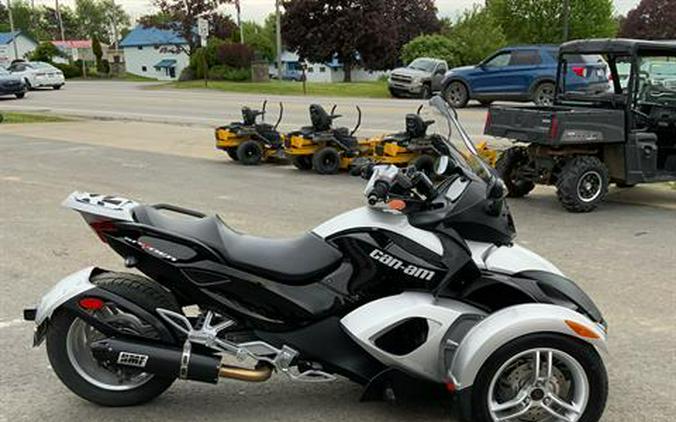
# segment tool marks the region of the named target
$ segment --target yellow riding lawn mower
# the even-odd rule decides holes
[[[266,110],[267,101],[264,101],[261,110],[255,110],[246,106],[242,107],[242,122],[234,122],[228,125],[219,127],[215,130],[216,147],[226,152],[233,160],[245,165],[256,165],[263,161],[284,160],[284,137],[277,130],[283,115],[283,104],[279,103],[280,110],[277,122],[273,125],[264,122]],[[257,120],[260,115],[260,124]]]
[[[446,155],[444,142],[435,134],[428,134],[427,130],[430,125],[434,124],[434,120],[424,120],[419,113],[424,105],[421,105],[415,114],[410,113],[405,116],[405,131],[384,136],[380,144],[376,146],[372,161],[378,164],[391,164],[404,167],[412,165],[419,170],[432,174],[436,159],[441,155]],[[480,155],[491,165],[495,164],[495,151],[489,149],[484,141],[478,145]]]
[[[312,169],[319,174],[334,174],[343,169],[348,169],[354,160],[360,157],[369,156],[373,153],[376,144],[380,143],[380,138],[359,140],[354,136],[361,123],[361,110],[357,106],[358,118],[357,124],[351,131],[346,127],[333,128],[333,121],[342,116],[335,114],[336,105],[334,105],[329,115],[321,105],[313,104],[309,108],[312,125],[287,134],[285,141],[285,151],[297,168],[303,170],[308,170]]]

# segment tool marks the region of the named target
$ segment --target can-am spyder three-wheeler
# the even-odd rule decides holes
[[[439,159],[435,173],[443,176],[437,185],[417,169],[379,166],[363,170],[370,178],[365,191],[368,205],[334,217],[310,231],[293,239],[266,239],[238,233],[217,217],[170,205],[145,205],[118,197],[73,193],[64,204],[80,213],[99,237],[144,276],[89,267],[65,278],[40,300],[38,307],[24,310],[24,318],[36,321],[35,346],[45,341],[51,366],[62,382],[78,396],[105,406],[137,405],[158,396],[178,378],[214,383],[223,378],[262,382],[276,373],[296,382],[331,382],[339,375],[366,386],[364,399],[398,396],[405,386],[422,383],[455,392],[462,415],[475,422],[502,421],[598,421],[607,397],[607,377],[603,359],[606,348],[606,323],[590,298],[550,262],[514,243],[515,231],[501,180],[479,158],[476,149],[451,108],[438,96],[430,101],[438,112],[437,123],[455,128],[458,142],[446,131],[450,154]],[[223,364],[224,355],[241,359],[242,365]],[[186,316],[182,309],[190,305],[201,312]]]

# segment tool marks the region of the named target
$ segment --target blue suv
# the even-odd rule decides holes
[[[454,68],[447,72],[442,83],[443,93],[450,104],[457,108],[465,107],[470,99],[478,100],[484,107],[497,100],[510,101],[532,101],[541,106],[553,104],[557,69],[558,47],[550,45],[532,45],[528,46],[508,47],[497,51],[477,65]],[[579,55],[569,60],[572,72],[566,75],[566,85],[587,89],[602,90],[608,86],[608,65],[600,55]]]

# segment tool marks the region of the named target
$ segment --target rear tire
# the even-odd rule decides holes
[[[80,325],[84,322],[72,314],[60,311],[51,318],[47,336],[47,352],[50,363],[59,379],[72,391],[79,396],[89,401],[105,406],[129,406],[141,404],[150,401],[164,392],[173,382],[174,378],[165,378],[154,375],[138,385],[123,389],[106,388],[95,384],[81,375],[78,369],[82,370],[80,365],[71,354],[69,350],[69,332],[76,324]],[[180,312],[180,308],[173,296],[158,284],[153,281],[139,275],[124,273],[114,273],[110,272],[94,276],[91,281],[99,287],[119,295],[150,312],[154,313],[156,308],[162,308]]]
[[[263,150],[261,146],[257,141],[251,140],[247,140],[239,145],[237,148],[237,155],[240,162],[245,165],[257,165],[261,162],[263,155]]]
[[[59,90],[61,89],[63,85],[54,85],[53,88],[55,90]]]
[[[479,371],[472,387],[471,393],[462,398],[461,405],[465,419],[470,418],[474,422],[493,422],[489,406],[489,396],[491,396],[491,384],[496,375],[509,360],[523,352],[535,349],[546,349],[562,353],[569,357],[579,365],[576,370],[584,372],[579,374],[588,381],[587,401],[586,406],[581,410],[582,414],[576,422],[597,422],[601,417],[605,407],[608,393],[608,381],[606,369],[600,356],[591,345],[575,338],[558,334],[540,333],[521,337],[511,341],[494,352],[485,362]],[[524,416],[524,420],[550,420],[550,416],[543,409],[541,419],[531,419]],[[557,376],[573,375],[557,369]],[[513,381],[516,385],[519,380],[519,375]],[[526,383],[531,380],[525,378],[521,381]],[[529,375],[528,370],[520,376]],[[558,389],[563,387],[560,383]],[[538,403],[532,403],[535,407]],[[516,417],[508,420],[516,420]]]
[[[337,150],[332,147],[324,147],[318,151],[313,155],[312,162],[314,170],[319,174],[323,174],[326,175],[339,173],[341,159]]]
[[[25,92],[23,93],[19,93],[15,94],[15,95],[17,99],[21,99],[25,98],[26,94]]]
[[[604,199],[608,191],[609,179],[607,167],[597,157],[591,156],[581,156],[570,159],[565,165],[558,178],[556,186],[558,199],[566,210],[577,213],[589,212],[595,209]]]
[[[533,190],[535,186],[534,182],[518,177],[518,169],[528,163],[528,156],[526,148],[520,147],[512,147],[502,153],[500,157],[497,161],[495,167],[505,184],[508,190],[508,196],[514,198],[519,198],[525,196]]]
[[[292,162],[295,167],[300,170],[307,171],[307,170],[311,170],[313,165],[312,160],[312,156],[297,156],[293,158]]]
[[[543,82],[538,85],[533,92],[533,102],[538,106],[549,106],[553,105],[555,93],[555,85],[550,82]]]

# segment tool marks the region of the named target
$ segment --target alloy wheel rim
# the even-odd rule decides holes
[[[114,371],[101,365],[93,355],[90,346],[93,342],[104,339],[104,335],[81,319],[77,318],[70,325],[66,338],[66,350],[68,359],[77,373],[85,380],[96,387],[110,391],[127,391],[140,387],[152,379],[154,375],[146,372],[139,372],[130,374],[121,370]]]
[[[581,201],[587,203],[592,202],[600,196],[602,189],[603,179],[599,172],[591,170],[584,173],[579,179],[577,185],[577,195]]]
[[[553,89],[550,87],[544,87],[546,88],[542,88],[539,92],[538,99],[538,103],[542,105],[552,105],[553,101],[553,95],[554,97]]]
[[[488,409],[493,422],[551,422],[556,421],[577,422],[582,416],[589,399],[589,380],[583,367],[575,358],[560,350],[548,348],[535,348],[520,353],[506,361],[496,373],[491,381],[488,393]]]
[[[452,84],[449,88],[449,95],[452,103],[457,104],[461,103],[464,99],[464,94],[462,89],[460,85],[456,84]]]

